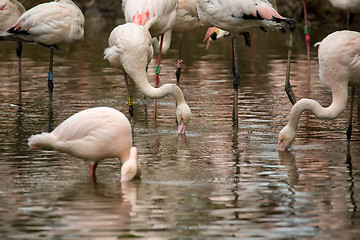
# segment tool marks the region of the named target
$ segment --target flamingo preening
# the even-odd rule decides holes
[[[203,24],[210,27],[214,26],[230,33],[232,37],[233,60],[234,78],[233,76],[234,98],[234,124],[238,126],[238,89],[240,78],[238,67],[238,56],[236,44],[236,37],[239,33],[246,32],[252,28],[259,27],[266,30],[279,29],[283,29],[281,22],[285,22],[289,24],[291,30],[288,56],[287,77],[285,87],[286,93],[288,94],[290,101],[294,104],[296,101],[289,81],[291,50],[293,35],[295,28],[295,21],[291,19],[283,17],[276,11],[268,1],[264,0],[245,0],[241,1],[227,0],[198,0],[197,7],[199,18]]]
[[[354,31],[344,30],[335,32],[330,34],[319,43],[315,44],[319,47],[318,51],[319,65],[319,74],[320,80],[328,86],[332,92],[332,102],[330,106],[325,108],[321,106],[318,102],[312,99],[307,99],[303,98],[294,105],[291,110],[288,124],[280,131],[278,139],[278,150],[288,150],[292,144],[296,137],[297,128],[301,113],[307,110],[311,111],[314,115],[320,119],[334,119],[340,115],[346,108],[348,97],[348,86],[352,87],[354,92],[354,87],[360,85],[360,33]],[[352,126],[350,117],[350,121],[347,133],[347,138],[350,139]],[[350,114],[352,115],[353,104],[351,104],[351,109]]]
[[[155,88],[150,85],[147,77],[146,68],[153,56],[152,39],[151,35],[146,27],[133,23],[125,23],[127,24],[120,25],[113,29],[109,37],[109,47],[105,49],[104,54],[105,54],[104,58],[108,60],[112,65],[118,67],[131,77],[141,92],[147,97],[156,99],[164,97],[170,94],[175,98],[177,106],[176,113],[178,125],[178,134],[184,134],[186,125],[189,121],[191,117],[191,111],[189,107],[186,103],[181,89],[175,84],[165,84],[158,88]]]
[[[67,119],[51,132],[34,135],[28,139],[28,143],[31,148],[40,147],[57,150],[85,160],[90,166],[90,180],[94,182],[96,175],[96,169],[99,162],[106,158],[118,158],[122,161],[121,174],[122,172],[121,181],[125,182],[129,181],[141,175],[140,163],[137,156],[137,148],[132,146],[132,133],[130,123],[124,114],[112,108],[106,107],[95,107],[78,112]]]

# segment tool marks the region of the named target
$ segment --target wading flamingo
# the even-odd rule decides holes
[[[171,35],[171,30],[175,22],[176,16],[176,11],[178,7],[178,0],[125,0],[122,4],[126,22],[130,22],[145,26],[149,31],[152,37],[156,38],[160,36],[160,44],[158,54],[157,64],[155,70],[155,87],[158,87],[159,83],[161,53],[167,51],[170,46],[170,41],[167,41],[166,49],[163,50],[164,34]],[[154,114],[156,118],[156,110],[157,102],[155,99],[155,109]]]
[[[267,0],[245,0],[241,1],[227,0],[198,0],[197,9],[199,18],[203,24],[210,27],[214,26],[230,33],[232,37],[233,59],[234,79],[233,77],[234,97],[234,124],[238,126],[238,88],[240,79],[238,67],[238,56],[236,44],[236,37],[239,33],[246,32],[255,27],[260,27],[266,30],[275,29],[283,29],[281,22],[289,23],[291,32],[293,33],[295,28],[295,22],[291,19],[282,17],[272,6]],[[287,78],[285,88],[290,100],[293,104],[296,102],[291,87],[289,79],[291,47],[289,49],[287,73]],[[293,34],[290,34],[290,47],[292,44]]]
[[[138,160],[136,147],[132,147],[132,139],[131,126],[125,115],[117,110],[107,107],[96,107],[78,112],[67,119],[51,132],[34,135],[28,139],[28,143],[31,148],[40,147],[57,150],[85,160],[90,167],[90,179],[95,180],[96,167],[100,161],[106,158],[119,158],[122,163],[121,171],[122,171],[121,181],[125,182],[141,175],[140,164]]]
[[[105,49],[104,54],[105,54],[104,58],[108,60],[112,65],[118,67],[131,77],[141,92],[148,97],[153,99],[165,97],[170,94],[175,98],[177,106],[176,111],[178,125],[178,134],[184,134],[186,125],[189,121],[191,117],[191,111],[189,107],[186,103],[181,89],[175,84],[165,84],[158,88],[152,87],[149,83],[146,72],[146,67],[150,62],[153,55],[152,40],[151,36],[146,27],[133,23],[125,23],[127,24],[120,25],[113,29],[109,37],[109,47]]]
[[[26,10],[21,3],[16,0],[0,0],[0,31],[6,31],[15,24],[15,23],[18,19]],[[18,66],[19,86],[20,90],[19,93],[21,96],[21,62],[22,46],[22,42],[18,41],[16,52],[18,60]]]
[[[80,9],[70,0],[56,0],[52,2],[40,4],[30,9],[21,15],[13,26],[7,32],[17,35],[22,41],[34,42],[49,48],[50,54],[48,80],[49,100],[50,106],[52,102],[53,82],[53,51],[61,44],[77,42],[82,40],[84,35],[84,16]]]
[[[278,150],[288,150],[292,144],[296,137],[297,126],[302,112],[307,110],[311,111],[314,115],[320,119],[334,119],[340,115],[346,108],[348,97],[348,86],[360,86],[360,33],[347,30],[331,33],[319,43],[314,45],[319,46],[318,52],[319,64],[319,74],[320,80],[328,86],[332,92],[332,102],[330,106],[325,108],[320,105],[317,101],[303,98],[294,105],[291,110],[288,124],[280,131],[278,139]]]

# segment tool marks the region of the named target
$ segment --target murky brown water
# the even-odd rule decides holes
[[[232,84],[230,42],[226,39],[215,43],[206,51],[202,39],[205,29],[185,36],[183,73],[180,85],[193,114],[187,129],[186,139],[177,139],[174,98],[167,97],[158,101],[158,118],[153,120],[154,102],[144,98],[131,82],[135,102],[134,133],[134,144],[138,149],[143,172],[141,180],[125,184],[120,183],[120,163],[115,159],[109,159],[101,163],[98,169],[97,183],[89,184],[87,167],[83,161],[55,151],[28,150],[27,139],[32,134],[47,131],[81,109],[97,106],[107,106],[116,108],[127,114],[125,82],[119,72],[103,59],[103,51],[107,44],[107,37],[115,24],[112,20],[99,27],[99,22],[88,18],[87,34],[84,42],[73,47],[64,46],[55,54],[53,115],[49,117],[47,85],[48,50],[40,46],[25,44],[23,52],[23,69],[21,103],[20,107],[15,43],[0,42],[0,161],[0,239],[229,239],[356,239],[360,234],[359,206],[360,202],[360,131],[358,109],[356,113],[353,140],[348,145],[345,134],[349,109],[334,121],[319,121],[311,114],[305,113],[301,120],[297,139],[290,153],[277,153],[277,133],[286,123],[291,106],[283,90],[285,75],[287,47],[287,35],[254,31],[252,35],[253,47],[248,49],[239,39],[241,81],[239,97],[239,128],[236,132],[232,125]],[[325,106],[331,102],[331,94],[319,81],[316,49],[312,47],[310,75],[309,79],[305,45],[300,29],[295,40],[292,80],[297,97],[309,97],[319,99]],[[174,39],[171,50],[162,60],[161,83],[175,83],[178,39]],[[312,29],[312,41],[316,43],[335,28]],[[153,80],[154,60],[149,67],[149,78]]]

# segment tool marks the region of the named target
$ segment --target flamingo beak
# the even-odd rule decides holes
[[[277,150],[280,151],[285,151],[286,149],[284,144],[282,140],[278,143],[278,145]]]
[[[212,39],[211,40],[211,36],[214,32],[218,31],[218,28],[216,27],[212,27],[208,28],[208,29],[206,33],[203,41],[207,41],[206,48],[207,50],[209,46]]]
[[[180,123],[181,124],[179,124],[177,133],[178,135],[183,134],[185,134],[185,130],[186,126],[183,121],[182,119]]]
[[[37,147],[35,146],[31,146],[29,149],[30,152],[32,150]]]

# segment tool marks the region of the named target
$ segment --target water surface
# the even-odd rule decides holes
[[[88,168],[83,161],[59,152],[36,149],[29,151],[26,139],[33,134],[51,130],[71,115],[83,109],[98,106],[114,107],[129,116],[126,104],[127,98],[124,80],[120,72],[102,58],[109,33],[116,25],[115,21],[109,21],[101,26],[88,16],[88,25],[84,42],[74,46],[64,46],[54,54],[54,77],[55,87],[52,111],[49,115],[47,84],[48,50],[40,46],[24,44],[22,64],[23,71],[20,96],[14,43],[0,42],[0,161],[0,239],[269,239],[356,239],[360,234],[359,204],[360,200],[360,135],[358,103],[356,105],[352,140],[348,144],[345,133],[348,123],[349,107],[338,119],[331,121],[318,120],[311,113],[304,113],[300,121],[298,137],[289,153],[276,151],[278,133],[286,123],[291,106],[283,89],[285,78],[288,35],[252,31],[252,48],[246,47],[239,37],[239,50],[241,82],[239,92],[239,128],[234,128],[232,121],[233,99],[230,46],[229,38],[216,42],[207,51],[202,39],[206,29],[184,35],[183,68],[180,85],[193,114],[184,139],[176,135],[175,103],[171,95],[158,101],[157,118],[154,120],[154,101],[144,98],[131,81],[130,86],[135,101],[135,115],[132,122],[134,139],[142,166],[142,179],[121,185],[121,163],[116,159],[107,159],[98,166],[96,183],[89,182]],[[306,48],[301,31],[296,33],[291,78],[297,98],[305,97],[314,98],[327,107],[331,101],[331,92],[318,81],[317,49],[312,48],[310,68],[307,63]],[[178,41],[175,34],[171,49],[163,58],[160,84],[176,82],[175,75]],[[312,29],[312,42],[316,42],[338,28]],[[155,57],[149,66],[148,77],[153,85]]]

